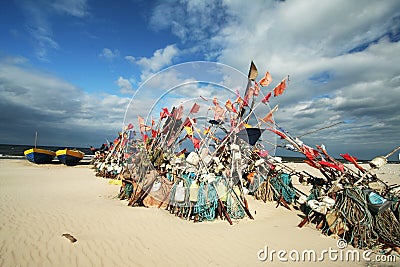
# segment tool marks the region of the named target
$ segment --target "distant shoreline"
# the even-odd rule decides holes
[[[6,158],[15,159],[20,159],[20,157],[24,158],[24,151],[33,147],[33,145],[18,145],[4,144],[0,144],[0,158],[2,159]],[[37,146],[37,148],[47,149],[55,152],[60,149],[71,148],[75,148],[83,152],[88,156],[93,155],[93,154],[89,147],[80,147],[58,146]],[[276,155],[276,157],[281,157],[283,162],[303,163],[306,157],[300,157],[282,156]],[[358,162],[361,163],[367,163],[371,160],[359,159]],[[341,158],[337,158],[338,161],[344,163],[349,163]],[[389,159],[388,163],[396,164],[400,163],[399,161],[390,161]]]

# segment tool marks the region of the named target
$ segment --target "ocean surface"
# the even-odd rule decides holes
[[[24,152],[25,150],[33,148],[33,146],[31,145],[18,145],[0,144],[0,158],[6,158],[10,157],[15,158],[24,158]],[[45,149],[50,150],[55,152],[60,149],[64,149],[67,147],[47,146],[37,146],[37,148]],[[81,148],[77,147],[75,148],[85,153],[85,155],[93,155],[93,154],[90,150],[90,148]]]

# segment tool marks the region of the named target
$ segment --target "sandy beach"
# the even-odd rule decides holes
[[[258,260],[257,253],[267,246],[269,250],[301,251],[306,250],[314,250],[319,253],[330,248],[337,249],[336,239],[322,235],[311,223],[300,229],[296,226],[301,220],[301,212],[294,210],[290,211],[280,206],[276,209],[276,203],[263,203],[248,195],[249,207],[255,220],[246,219],[235,222],[232,227],[225,221],[195,223],[180,219],[161,209],[153,208],[137,208],[127,207],[127,202],[116,199],[120,186],[110,184],[108,179],[95,177],[90,165],[81,165],[70,167],[63,165],[35,165],[24,160],[10,160],[2,159],[0,166],[0,266],[267,266],[277,266],[283,263],[276,258],[263,262]],[[380,178],[393,183],[400,183],[400,164],[394,164],[386,166],[377,172]],[[325,266],[354,265],[365,265],[365,262],[352,262],[332,261],[327,258],[323,261]],[[63,236],[66,232],[76,238],[77,242],[73,243]],[[292,264],[308,266],[310,262],[296,262],[288,261]],[[303,164],[290,164],[288,166],[308,168]],[[311,262],[319,266],[322,262]],[[295,185],[299,186],[298,182],[294,181]]]

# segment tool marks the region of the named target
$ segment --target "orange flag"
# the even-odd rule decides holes
[[[282,94],[286,88],[286,79],[283,80],[273,89],[274,93],[274,97],[278,96]]]
[[[264,87],[269,85],[272,81],[272,78],[269,72],[267,71],[265,75],[259,82],[260,85]]]
[[[228,99],[225,104],[226,109],[231,112],[237,113],[237,111],[230,100]]]
[[[266,123],[270,122],[273,123],[272,116],[273,116],[273,112],[277,111],[278,109],[278,105],[276,105],[265,117],[260,120]]]

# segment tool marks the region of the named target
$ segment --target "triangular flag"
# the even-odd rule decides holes
[[[249,69],[248,79],[252,80],[253,81],[255,80],[258,74],[258,71],[253,61],[251,61],[250,70]]]
[[[270,102],[269,101],[270,96],[271,98],[272,93],[270,92],[262,99],[262,103]]]
[[[237,113],[237,111],[230,100],[228,99],[225,104],[226,109],[231,112]]]
[[[271,110],[270,111],[264,118],[263,118],[260,120],[266,123],[270,122],[273,123],[272,116],[273,116],[273,112],[277,111],[278,109],[278,105],[277,105]]]
[[[194,137],[192,137],[191,140],[193,143],[195,149],[200,149],[200,140]]]
[[[200,107],[201,106],[196,103],[195,102],[190,111],[190,113],[194,114],[198,112],[200,108]]]
[[[184,127],[187,133],[187,135],[192,136],[193,136],[193,129],[190,127],[186,126]]]
[[[177,120],[181,119],[183,115],[183,106],[181,105],[177,110],[176,108],[172,114],[173,117]]]
[[[160,113],[160,119],[166,118],[167,116],[171,116],[171,115],[168,110],[168,108],[162,108],[162,111]]]

